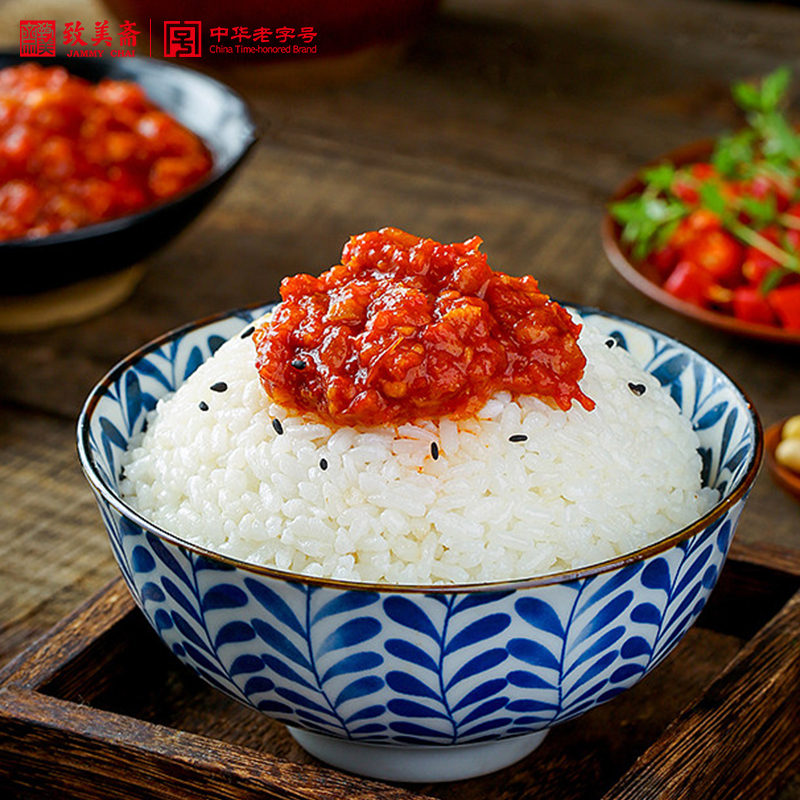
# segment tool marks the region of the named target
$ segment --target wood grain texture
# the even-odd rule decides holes
[[[98,800],[136,797],[148,800],[201,797],[218,800],[272,798],[284,800],[379,800],[426,800],[423,795],[353,777],[327,768],[296,765],[253,752],[249,753],[215,739],[180,732],[51,698],[11,687],[0,691],[0,735],[6,742],[0,753],[0,776],[5,775],[15,790]],[[58,761],[50,770],[43,770],[39,752],[50,751]],[[13,707],[13,718],[3,714]]]
[[[102,693],[105,680],[102,673],[112,676],[129,666],[117,664],[121,647],[131,651],[128,643],[131,625],[145,622],[141,615],[131,613],[136,606],[122,579],[116,577],[91,599],[83,603],[51,628],[41,639],[21,653],[0,671],[0,686],[14,685],[32,691],[39,691],[69,700],[89,702]]]
[[[0,668],[117,574],[102,525],[75,454],[75,422],[84,398],[98,378],[127,353],[171,328],[220,310],[276,298],[282,276],[300,271],[320,272],[336,261],[349,234],[389,224],[449,242],[480,234],[493,267],[514,274],[533,273],[553,297],[618,313],[678,337],[724,368],[750,396],[766,425],[800,411],[797,352],[717,333],[657,305],[623,282],[603,256],[598,230],[606,198],[640,164],[687,141],[719,133],[739,122],[727,95],[730,82],[787,64],[800,76],[800,10],[795,4],[708,0],[446,0],[439,16],[395,65],[348,83],[288,93],[267,88],[256,74],[230,73],[212,64],[197,65],[235,86],[251,104],[264,135],[250,158],[218,200],[180,237],[148,261],[145,277],[129,300],[111,313],[64,328],[0,337]],[[724,603],[711,602],[707,621],[717,637],[701,646],[702,630],[689,643],[703,662],[693,670],[676,660],[666,665],[685,702],[717,674],[714,650],[728,657],[775,613],[793,592],[796,552],[800,552],[799,505],[776,487],[765,470],[758,479],[740,524],[735,547],[774,548],[765,561],[722,573]],[[559,748],[561,738],[552,735],[533,764],[505,777],[505,797],[599,797],[663,729],[680,708],[662,708],[643,690],[619,706],[625,736],[608,737],[615,718],[598,715],[564,737],[580,747],[580,756]],[[182,719],[190,731],[256,747],[268,740],[279,756],[302,759],[290,740],[260,728],[257,719],[212,701],[190,680],[155,663],[152,675],[164,675],[169,706],[158,708],[156,681],[146,684],[127,707],[111,682],[99,680],[94,697],[100,710],[129,713],[140,699],[154,724]],[[19,18],[80,19],[89,27],[105,15],[101,0],[10,0],[0,5],[0,47],[17,50]],[[52,691],[74,698],[79,687],[65,671]],[[789,780],[775,800],[800,799],[800,782]],[[787,566],[773,587],[766,582],[777,559]],[[476,784],[475,797],[499,789],[489,778]],[[620,749],[634,731],[641,744],[627,755]],[[219,718],[196,710],[206,702]]]
[[[683,800],[705,797],[720,799],[746,797],[756,800],[773,797],[789,777],[795,776],[800,765],[800,705],[797,701],[797,688],[800,682],[800,597],[799,592],[770,623],[740,653],[710,687],[677,718],[666,732],[603,799],[608,800],[640,800],[644,797]],[[765,764],[771,765],[771,770],[762,770]]]
[[[0,666],[27,644],[42,635],[63,616],[95,593],[118,573],[94,500],[77,463],[74,422],[4,407],[0,420],[0,601]]]

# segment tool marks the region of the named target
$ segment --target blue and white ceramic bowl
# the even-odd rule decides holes
[[[210,151],[213,166],[207,176],[184,192],[132,214],[34,239],[22,238],[0,242],[3,279],[0,288],[0,331],[30,331],[91,317],[123,301],[134,290],[145,271],[145,261],[187,229],[221,193],[257,142],[259,133],[248,103],[232,89],[200,71],[166,61],[140,56],[133,58],[71,58],[72,54],[38,58],[0,51],[0,69],[37,62],[46,67],[63,67],[71,74],[95,84],[105,79],[134,82],[142,88],[150,100],[199,137]]]
[[[223,557],[187,543],[136,515],[118,494],[120,457],[158,398],[175,389],[226,340],[268,309],[259,307],[226,314],[183,327],[138,350],[112,369],[90,394],[78,422],[78,447],[82,466],[96,496],[121,573],[140,608],[168,648],[214,687],[284,723],[300,744],[324,761],[350,771],[383,779],[430,781],[462,779],[502,768],[534,750],[552,726],[580,715],[631,687],[664,659],[698,617],[716,583],[740,515],[762,460],[762,433],[757,414],[745,395],[720,369],[683,344],[643,326],[590,309],[579,310],[592,317],[669,390],[700,436],[705,482],[721,491],[721,501],[708,513],[669,538],[630,555],[571,572],[502,583],[437,587],[369,585],[299,576]]]

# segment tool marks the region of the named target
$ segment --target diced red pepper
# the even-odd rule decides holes
[[[742,265],[742,274],[746,281],[755,286],[760,286],[763,281],[769,273],[779,268],[777,262],[759,251],[753,249],[745,259]]]
[[[670,245],[680,250],[685,247],[699,235],[707,231],[720,229],[721,221],[715,213],[705,208],[701,208],[692,212],[679,223],[669,240]]]
[[[710,303],[710,295],[715,282],[711,274],[691,261],[683,260],[678,263],[673,271],[664,283],[663,288],[668,292],[678,298],[702,307],[707,307]]]
[[[800,217],[800,203],[794,203],[786,209],[786,214],[795,217]]]
[[[769,177],[765,175],[756,175],[750,182],[747,188],[747,194],[759,200],[765,200],[771,196],[775,198],[776,208],[780,211],[785,211],[789,205],[789,199],[784,191]]]
[[[654,266],[663,279],[670,273],[677,263],[681,254],[678,249],[670,244],[667,245],[658,250],[654,251],[648,258],[649,262]]]
[[[734,317],[743,321],[760,324],[773,325],[777,324],[776,316],[763,293],[755,286],[738,286],[733,293],[732,305]]]
[[[779,319],[782,327],[794,330],[800,330],[800,284],[793,284],[772,290],[767,295],[767,300]]]
[[[774,187],[772,182],[765,175],[756,175],[749,183],[748,192],[751,196],[759,200],[765,200],[770,194]]]
[[[696,185],[715,177],[717,173],[715,168],[711,164],[704,162],[699,162],[691,165],[688,169],[688,177],[679,173],[673,183],[671,188],[674,195],[689,205],[695,205],[699,200],[699,193]]]
[[[787,228],[785,235],[785,241],[789,248],[795,251],[800,251],[800,230],[793,228]]]
[[[718,229],[710,229],[703,232],[687,244],[683,251],[684,259],[689,261],[708,271],[717,283],[729,286],[734,286],[741,282],[741,266],[744,254],[742,246],[726,231]]]
[[[690,171],[693,177],[700,181],[705,181],[717,176],[717,169],[711,164],[707,162],[697,162],[691,165]]]
[[[745,280],[757,286],[761,284],[769,272],[773,271],[779,265],[773,258],[754,246],[748,246],[745,250],[742,268],[742,273]],[[760,234],[763,238],[777,246],[780,238],[780,231],[774,225],[762,230]]]
[[[688,205],[695,205],[699,200],[699,194],[696,188],[695,188],[679,178],[672,185],[671,190],[674,195]]]

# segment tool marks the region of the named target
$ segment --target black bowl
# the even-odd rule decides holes
[[[36,61],[45,66],[61,65],[75,75],[96,83],[103,78],[132,81],[140,85],[151,100],[201,138],[212,155],[213,167],[208,176],[184,194],[136,213],[63,233],[56,233],[36,239],[16,239],[0,243],[0,262],[4,266],[0,296],[21,298],[127,269],[158,250],[190,224],[221,190],[257,140],[256,126],[243,99],[227,86],[197,71],[146,57],[100,59],[59,56],[38,59],[0,52],[0,68]]]

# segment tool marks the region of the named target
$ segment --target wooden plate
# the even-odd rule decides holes
[[[776,483],[788,493],[800,500],[800,474],[793,471],[779,464],[775,458],[775,450],[781,439],[782,428],[786,420],[782,420],[768,427],[765,432],[765,456],[768,469]]]
[[[622,226],[607,213],[602,220],[601,233],[604,250],[611,263],[623,278],[644,294],[660,304],[696,321],[733,334],[755,339],[793,345],[800,345],[800,331],[741,321],[730,315],[700,307],[676,297],[662,288],[657,273],[650,264],[632,262],[627,248],[621,241]],[[660,163],[669,162],[677,166],[698,161],[706,160],[710,157],[714,144],[713,140],[706,139],[694,142],[669,152],[645,165],[652,166]],[[612,196],[610,203],[620,201],[642,190],[644,185],[639,176],[641,167],[620,186]]]

